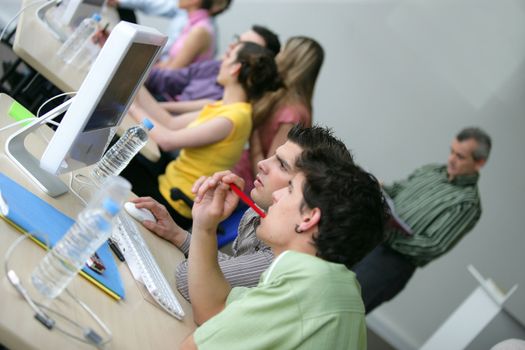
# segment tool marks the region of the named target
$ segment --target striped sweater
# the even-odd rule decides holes
[[[254,287],[258,284],[261,274],[266,270],[273,260],[273,254],[270,248],[257,238],[255,233],[256,229],[260,223],[260,219],[253,209],[248,209],[243,216],[239,224],[238,235],[232,246],[233,256],[218,251],[218,260],[220,268],[226,279],[232,287]],[[188,261],[185,260],[176,267],[176,282],[177,288],[181,294],[189,301],[188,275]],[[183,253],[187,255],[189,251],[191,239],[191,235],[188,234],[184,243],[179,247]]]
[[[422,266],[450,250],[458,243],[460,239],[474,227],[481,215],[481,204],[477,186],[478,174],[457,177],[451,181],[448,180],[446,166],[440,165],[427,165],[416,170],[404,181],[397,182],[390,186],[385,186],[385,191],[393,198],[396,212],[411,228],[414,233],[412,237],[407,237],[395,229],[388,229],[386,244],[409,259],[415,266]]]

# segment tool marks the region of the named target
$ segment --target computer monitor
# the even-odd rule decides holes
[[[67,191],[67,187],[58,179],[56,175],[75,170],[95,163],[102,157],[135,95],[165,43],[166,37],[154,29],[121,21],[113,30],[78,91],[75,97],[51,111],[35,122],[10,137],[6,145],[6,152],[43,190],[52,196],[56,196]],[[67,111],[43,155],[40,162],[26,150],[22,140],[47,120],[66,110]]]

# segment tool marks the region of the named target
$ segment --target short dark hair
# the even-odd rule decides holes
[[[213,0],[202,0],[201,3],[200,9],[210,10],[213,4]]]
[[[271,51],[257,44],[249,42],[242,42],[235,61],[241,63],[241,68],[238,76],[238,80],[250,101],[260,98],[266,91],[274,91],[282,86],[282,81],[278,72],[274,57]]]
[[[477,142],[478,146],[474,151],[472,155],[474,160],[487,160],[489,156],[491,149],[492,142],[490,136],[484,131],[478,127],[468,127],[461,130],[456,136],[457,140],[461,142],[466,140],[473,139]]]
[[[333,132],[332,129],[315,125],[311,127],[305,127],[301,124],[295,124],[289,132],[288,131],[287,139],[301,147],[303,150],[309,150],[321,148],[327,153],[337,153],[339,157],[346,159],[351,162],[353,162],[352,155],[344,143],[339,139],[333,136]]]
[[[211,16],[216,16],[222,13],[228,9],[230,7],[232,0],[223,0],[225,3],[224,7],[223,7],[219,10],[213,13],[210,13]],[[213,7],[214,1],[215,0],[203,0],[206,1],[210,1],[210,4],[208,9],[210,9]]]
[[[303,187],[303,204],[311,208],[319,208],[321,212],[321,217],[318,227],[318,232],[314,235],[313,242],[316,248],[318,257],[328,261],[343,264],[350,269],[383,240],[385,222],[387,215],[387,208],[378,182],[374,176],[359,167],[348,159],[348,155],[343,157],[337,152],[327,152],[320,148],[310,150],[303,151],[296,164],[298,170],[304,174],[305,180]]]
[[[275,56],[280,52],[281,48],[281,44],[279,39],[277,35],[272,31],[265,27],[258,25],[253,25],[252,30],[260,36],[262,37],[265,42],[265,47],[274,53],[274,57]]]

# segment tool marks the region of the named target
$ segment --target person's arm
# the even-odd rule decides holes
[[[171,0],[108,0],[108,5],[113,6],[119,6],[125,8],[136,10],[143,12],[148,15],[171,17],[175,16],[179,10],[177,6],[175,1]]]
[[[197,118],[198,113],[190,113],[177,116],[176,118],[165,110],[144,87],[141,87],[138,92],[133,103],[130,107],[128,112],[132,117],[138,121],[140,121],[144,118],[149,118],[156,125],[160,123],[168,128],[173,130],[185,128],[190,123]]]
[[[172,130],[165,126],[159,125],[153,128],[150,132],[151,139],[156,142],[163,151],[169,151],[177,149],[186,148],[200,147],[215,143],[226,138],[233,129],[233,125],[232,121],[225,117],[217,117],[212,119],[194,127],[177,130]],[[178,116],[173,119],[179,118]]]
[[[185,128],[193,121],[197,118],[200,112],[199,111],[182,114],[178,116],[174,116],[170,115],[164,110],[160,110],[156,113],[153,111],[159,107],[147,108],[154,113],[152,113],[145,109],[140,105],[134,102],[130,107],[128,111],[128,115],[138,122],[140,122],[145,118],[150,119],[153,123],[155,127],[163,127],[169,130],[177,130]]]
[[[241,256],[235,257],[219,252],[218,258],[219,268],[231,287],[235,287],[239,286],[250,287],[256,286],[259,281],[260,276],[271,263],[273,258],[273,255],[270,250],[263,250],[250,254],[246,254]],[[176,285],[178,290],[185,299],[189,300],[188,273],[188,261],[183,261],[177,266],[176,273]]]
[[[196,57],[205,52],[212,44],[212,36],[204,27],[200,26],[191,30],[182,47],[175,57],[171,57],[166,60],[156,64],[156,68],[167,69],[175,69],[185,67],[189,65],[194,61]]]
[[[390,197],[394,199],[397,195],[399,193],[407,186],[414,177],[419,176],[420,173],[428,171],[427,169],[433,165],[428,165],[417,169],[410,174],[406,179],[396,181],[389,185],[386,184],[382,184],[382,188]]]
[[[197,324],[201,324],[218,313],[224,308],[226,300],[231,288],[220,269],[217,256],[217,239],[216,234],[218,223],[230,215],[238,204],[238,196],[230,190],[229,183],[235,183],[242,188],[244,183],[237,176],[229,174],[225,175],[216,174],[210,178],[206,179],[197,191],[194,204],[192,210],[193,222],[192,237],[188,261],[189,267],[188,279],[190,300],[191,300],[194,320]]]
[[[197,350],[198,348],[196,344],[192,332],[181,344],[180,349],[183,350]]]
[[[157,95],[164,95],[175,96],[181,93],[189,84],[191,80],[192,72],[194,68],[194,64],[190,65],[190,66],[178,69],[170,70],[161,69],[153,67],[150,72],[144,84],[150,93]]]
[[[473,228],[479,219],[481,214],[480,210],[477,204],[470,202],[465,202],[450,207],[440,213],[437,217],[433,219],[431,224],[426,227],[424,232],[414,232],[414,236],[408,239],[397,239],[391,243],[392,247],[403,254],[409,256],[419,256],[423,255],[429,258],[435,258],[451,249],[463,236]]]
[[[173,220],[166,208],[151,197],[141,197],[130,200],[135,204],[136,208],[144,208],[150,210],[157,220],[156,222],[147,220],[143,221],[142,223],[144,227],[156,234],[160,237],[170,242],[182,250],[184,254],[188,254],[188,250],[185,246],[190,236],[188,232],[179,227]]]
[[[177,101],[163,102],[159,102],[159,105],[171,114],[177,114],[177,115],[201,110],[204,107],[209,104],[215,101],[208,99],[198,99],[200,100],[184,101]]]

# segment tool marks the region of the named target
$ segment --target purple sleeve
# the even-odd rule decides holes
[[[175,96],[181,93],[186,87],[190,81],[192,67],[190,66],[179,69],[163,69],[153,68],[150,73],[145,83],[146,88],[154,95],[166,95]]]

